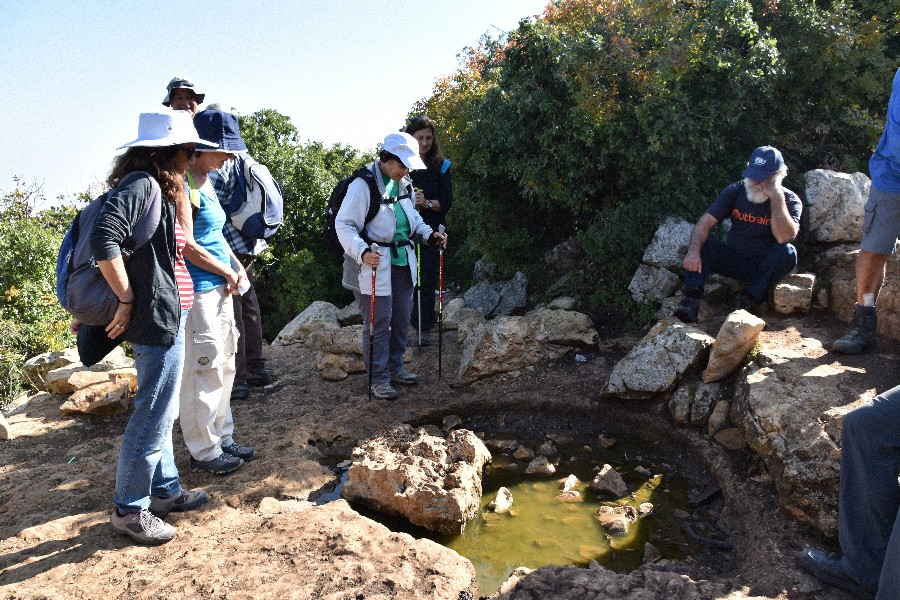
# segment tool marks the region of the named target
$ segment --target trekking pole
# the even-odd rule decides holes
[[[370,304],[370,329],[369,352],[368,379],[368,401],[371,402],[372,398],[373,363],[375,328],[374,320],[375,316],[376,272],[376,268],[372,268],[372,282]],[[373,242],[369,250],[377,255],[378,251],[378,245]]]
[[[422,351],[422,321],[421,288],[421,244],[417,242],[416,247],[417,269],[417,296],[418,318],[418,341],[419,355]]]
[[[443,281],[444,259],[444,249],[442,244],[439,248],[439,302],[438,335],[438,368],[439,380],[442,380],[442,322],[443,300]],[[439,233],[444,234],[445,230],[444,225],[438,225]]]

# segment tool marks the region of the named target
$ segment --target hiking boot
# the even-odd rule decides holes
[[[234,442],[232,444],[225,446],[224,444],[221,448],[223,452],[235,457],[248,461],[252,460],[255,456],[255,450],[251,448],[243,446]]]
[[[203,461],[199,461],[191,457],[189,463],[191,472],[208,472],[219,475],[223,475],[234,471],[244,464],[244,460],[224,452],[213,460]]]
[[[250,387],[265,387],[275,382],[275,380],[265,368],[258,371],[250,373],[247,378],[247,385]]]
[[[420,375],[402,369],[401,370],[391,375],[391,382],[403,385],[412,385],[417,384],[420,380]]]
[[[867,589],[856,582],[844,569],[840,559],[815,548],[807,547],[801,552],[800,561],[802,566],[817,578],[831,586],[850,592],[858,598],[874,599],[875,592]]]
[[[679,304],[673,312],[673,316],[685,323],[693,323],[698,321],[700,299],[688,296],[683,296]]]
[[[167,542],[174,538],[177,532],[176,528],[164,522],[155,516],[148,510],[120,514],[117,509],[114,509],[110,518],[110,529],[114,535],[126,535],[139,544],[150,545],[159,545]]]
[[[160,518],[165,517],[168,513],[173,511],[178,512],[190,510],[198,507],[206,502],[209,497],[207,492],[203,490],[194,490],[182,489],[181,493],[174,496],[164,497],[151,496],[149,511],[156,517]]]
[[[394,388],[393,388],[389,382],[373,385],[371,389],[374,397],[378,399],[387,400],[394,400],[400,396],[399,392]]]
[[[235,382],[233,385],[230,397],[231,400],[243,400],[248,398],[249,394],[249,386],[245,383],[239,383]]]
[[[756,299],[746,291],[740,291],[735,295],[734,306],[734,310],[744,310],[754,315],[757,315],[759,307],[760,301]]]
[[[845,335],[833,343],[832,348],[834,352],[846,354],[858,354],[867,349],[875,348],[876,344],[877,317],[875,306],[869,307],[855,305],[851,323]]]

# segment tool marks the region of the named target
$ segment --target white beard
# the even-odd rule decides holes
[[[761,190],[761,187],[756,185],[753,181],[748,178],[744,178],[745,191],[748,199],[751,203],[758,204],[762,204],[769,200],[768,196]]]

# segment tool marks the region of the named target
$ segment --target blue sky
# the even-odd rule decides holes
[[[136,137],[138,113],[160,109],[166,83],[175,75],[191,77],[208,102],[220,102],[246,115],[263,108],[273,108],[290,117],[304,139],[372,148],[386,133],[397,130],[414,101],[430,95],[435,79],[458,68],[457,55],[486,33],[494,37],[517,26],[519,19],[539,14],[550,0],[454,0],[436,1],[338,0],[181,2],[155,1],[0,0],[0,195],[14,189],[14,175],[42,185],[46,199],[75,194],[106,178],[116,147]]]

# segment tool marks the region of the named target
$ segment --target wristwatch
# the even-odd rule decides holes
[[[433,201],[429,200],[428,200],[427,204],[427,208],[430,209],[434,208],[433,207]]]

